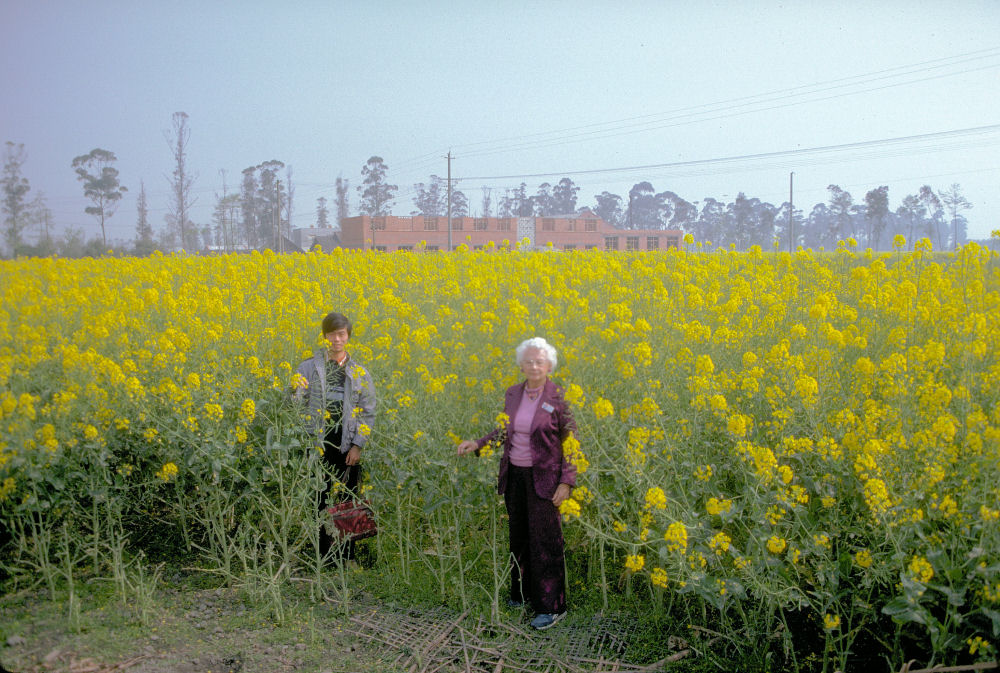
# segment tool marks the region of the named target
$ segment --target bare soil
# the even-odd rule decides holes
[[[78,619],[71,620],[66,601],[52,601],[35,591],[0,598],[0,665],[11,673],[174,673],[314,672],[319,673],[452,672],[479,673],[547,671],[637,673],[641,671],[685,670],[686,642],[671,638],[674,653],[651,664],[628,663],[628,659],[643,659],[642,648],[631,642],[635,621],[621,615],[587,617],[573,614],[547,632],[532,631],[526,624],[530,614],[511,610],[493,619],[434,606],[421,608],[390,606],[364,594],[356,594],[348,604],[331,601],[317,604],[291,596],[281,621],[249,606],[236,590],[175,588],[161,591],[142,621],[135,606],[124,605],[112,599],[80,611]]]

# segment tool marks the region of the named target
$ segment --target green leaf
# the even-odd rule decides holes
[[[883,614],[893,617],[906,611],[912,608],[912,604],[903,597],[896,597],[886,604],[882,609]]]
[[[932,584],[928,587],[938,591],[946,596],[949,604],[956,607],[961,607],[965,604],[964,591],[954,589],[948,586]]]
[[[891,601],[882,608],[882,612],[887,615],[892,617],[896,622],[913,622],[923,624],[927,623],[922,610],[917,606],[912,604],[904,598],[898,597]]]
[[[991,619],[992,626],[992,634],[994,638],[1000,637],[1000,611],[983,607],[982,612]]]

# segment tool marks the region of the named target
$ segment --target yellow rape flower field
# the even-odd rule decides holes
[[[565,387],[580,429],[563,447],[581,474],[572,498],[564,507],[572,611],[583,603],[597,610],[625,597],[647,614],[667,613],[722,635],[724,646],[760,649],[761,662],[776,651],[787,666],[816,671],[904,660],[961,665],[994,658],[1000,632],[1000,256],[971,243],[956,253],[935,253],[924,240],[911,252],[872,254],[843,245],[828,252],[703,252],[700,245],[660,253],[528,252],[501,248],[450,253],[380,253],[335,250],[331,254],[20,260],[0,262],[0,514],[5,541],[0,558],[13,583],[61,586],[77,568],[117,579],[124,594],[157,549],[171,548],[244,587],[324,572],[316,547],[315,497],[322,465],[288,398],[296,365],[320,346],[319,321],[330,309],[346,312],[356,323],[349,349],[374,377],[380,404],[364,458],[366,491],[379,522],[374,568],[420,594],[496,616],[506,594],[506,530],[502,503],[495,493],[496,454],[458,458],[457,441],[483,435],[496,424],[504,388],[519,380],[512,349],[525,338],[542,335],[560,350],[554,379]]]

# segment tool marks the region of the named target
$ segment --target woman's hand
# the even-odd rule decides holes
[[[359,464],[361,452],[359,446],[353,445],[348,452],[345,458],[345,464],[348,466],[353,466]]]
[[[475,451],[478,447],[476,442],[472,440],[465,440],[460,443],[457,448],[457,455],[461,456],[462,455]]]
[[[558,507],[570,496],[571,488],[568,484],[560,483],[558,486],[552,499],[553,504]]]

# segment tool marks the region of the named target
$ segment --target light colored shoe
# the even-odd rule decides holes
[[[544,630],[554,626],[557,622],[561,620],[567,615],[565,611],[561,613],[546,613],[538,614],[530,623],[531,626],[537,630]]]

